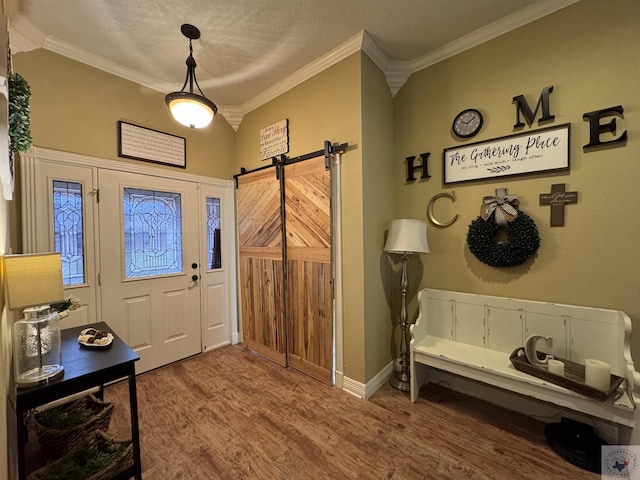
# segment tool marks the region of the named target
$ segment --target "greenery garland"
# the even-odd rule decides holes
[[[530,256],[536,253],[540,245],[540,237],[535,223],[526,213],[519,211],[517,216],[504,227],[506,232],[507,242],[497,242],[494,238],[500,227],[495,220],[495,214],[491,215],[486,221],[479,216],[470,224],[467,237],[467,242],[470,250],[478,260],[492,267],[509,267],[523,264]]]
[[[21,76],[16,73],[9,76],[9,126],[10,148],[11,152],[25,152],[32,146],[32,140],[30,126],[30,109],[29,104],[31,93],[28,82]]]

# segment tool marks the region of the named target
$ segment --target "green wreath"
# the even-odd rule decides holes
[[[508,267],[521,265],[532,255],[536,253],[540,245],[540,237],[535,223],[526,213],[519,211],[517,216],[505,226],[507,241],[503,243],[496,242],[495,236],[500,226],[496,223],[494,213],[486,221],[479,216],[470,224],[467,237],[468,248],[478,260],[492,267]]]
[[[9,75],[9,104],[8,109],[9,113],[8,120],[8,127],[10,142],[10,148],[12,152],[25,152],[31,147],[32,143],[30,124],[30,109],[29,105],[31,93],[30,87],[27,81],[17,73]]]

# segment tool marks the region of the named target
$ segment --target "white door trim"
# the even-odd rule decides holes
[[[128,172],[162,177],[166,177],[199,183],[204,183],[212,185],[227,186],[234,186],[233,180],[227,180],[187,173],[179,169],[174,171],[148,165],[143,162],[137,163],[132,163],[113,160],[73,153],[59,151],[40,147],[32,147],[28,152],[19,154],[21,158],[30,158],[64,163],[77,164],[99,168],[103,168]]]
[[[22,245],[23,253],[32,253],[37,251],[36,242],[39,234],[48,236],[49,232],[37,232],[35,215],[36,181],[38,173],[38,161],[112,170],[187,181],[199,184],[224,187],[227,222],[223,233],[225,245],[234,246],[223,251],[223,262],[230,267],[226,270],[229,289],[229,303],[232,307],[230,316],[231,338],[232,343],[237,343],[239,338],[238,321],[236,309],[237,303],[236,243],[235,206],[234,184],[232,180],[220,179],[160,168],[140,163],[124,162],[85,155],[59,151],[40,147],[33,147],[27,152],[20,154],[21,187],[22,209]],[[99,308],[97,316],[101,316]]]
[[[338,388],[343,389],[344,377],[344,360],[343,353],[344,349],[343,328],[343,310],[342,277],[343,252],[342,243],[342,222],[341,213],[342,209],[341,188],[341,166],[342,160],[340,152],[331,155],[332,208],[332,245],[333,259],[332,259],[334,282],[334,339],[335,343],[334,378],[334,383]]]

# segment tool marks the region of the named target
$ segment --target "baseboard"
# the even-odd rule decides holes
[[[343,377],[342,389],[347,392],[360,398],[367,399],[369,398],[388,380],[392,373],[393,369],[393,362],[391,362],[383,368],[375,377],[365,384],[356,381],[347,377]]]
[[[343,389],[344,381],[344,373],[341,371],[336,371],[335,374],[335,387],[342,390]]]
[[[365,389],[365,399],[369,398],[383,385],[387,382],[391,375],[393,371],[393,361],[387,364],[377,375],[366,384]]]
[[[343,380],[342,390],[355,396],[359,398],[365,398],[366,386],[362,383],[356,381],[350,378],[345,376]]]

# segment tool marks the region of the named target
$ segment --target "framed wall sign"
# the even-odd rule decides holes
[[[566,170],[570,168],[569,150],[570,146],[570,124],[565,124],[558,126],[550,127],[476,143],[445,149],[443,153],[443,179],[445,184],[531,173],[543,171]]]
[[[274,124],[260,130],[260,156],[261,160],[265,160],[270,159],[275,156],[289,152],[288,119],[284,119]]]
[[[185,138],[128,123],[122,121],[118,121],[118,156],[133,159],[174,166],[182,168],[186,168],[186,142]]]

